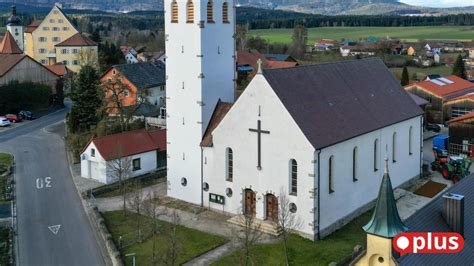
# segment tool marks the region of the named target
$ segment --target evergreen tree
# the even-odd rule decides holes
[[[406,65],[403,69],[401,79],[401,85],[404,86],[408,85],[409,83],[409,75]]]
[[[57,80],[55,88],[56,90],[56,100],[55,104],[56,104],[59,106],[64,107],[64,83],[63,78],[61,78]]]
[[[452,74],[464,79],[467,79],[467,77],[465,65],[463,59],[463,57],[459,54],[454,65]]]
[[[103,94],[99,88],[99,76],[92,66],[87,65],[82,67],[74,84],[74,88],[71,99],[74,101],[69,117],[70,121],[69,120],[70,129],[72,133],[88,131],[92,125],[96,125],[100,119],[101,115],[98,110],[102,110]]]
[[[100,35],[99,30],[96,29],[91,35],[90,39],[99,44],[102,42],[101,36]]]

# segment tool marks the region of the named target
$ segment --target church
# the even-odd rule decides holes
[[[285,194],[290,200],[290,209],[303,223],[296,231],[307,238],[316,239],[326,236],[374,205],[383,169],[383,158],[387,153],[395,187],[402,185],[419,176],[421,172],[422,146],[422,111],[400,85],[380,59],[369,59],[300,66],[294,68],[259,70],[241,96],[235,101],[235,3],[227,0],[201,1],[165,0],[165,15],[167,64],[167,122],[168,196],[234,215],[245,213],[270,223],[278,220],[279,195]]]

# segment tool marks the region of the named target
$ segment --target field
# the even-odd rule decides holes
[[[453,40],[472,41],[474,38],[474,26],[425,26],[421,27],[330,27],[308,28],[308,38],[310,43],[314,43],[316,39],[332,39],[337,40],[348,39],[355,40],[364,39],[370,36],[374,36],[382,38],[390,37],[393,38],[399,38],[406,41],[433,40]],[[255,36],[259,36],[271,42],[291,43],[292,29],[266,29],[264,30],[252,30],[250,33]]]

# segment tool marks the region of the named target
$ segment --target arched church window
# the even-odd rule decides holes
[[[209,0],[207,3],[207,22],[210,23],[214,23],[213,14],[213,4],[211,0]]]
[[[233,180],[233,152],[231,148],[227,148],[226,153],[226,181],[232,182]]]
[[[290,194],[295,195],[297,195],[297,162],[295,159],[291,159],[290,162]]]
[[[175,0],[172,2],[172,6],[171,23],[178,23],[178,4],[176,0]]]
[[[192,1],[193,0],[189,0],[187,4],[187,23],[194,23],[194,5]]]
[[[412,155],[413,153],[412,149],[413,133],[413,128],[414,127],[410,126],[409,131],[409,155]]]
[[[392,162],[395,163],[397,158],[396,156],[397,154],[397,133],[395,132],[393,133],[392,142]]]
[[[329,159],[328,171],[329,187],[329,193],[333,193],[334,191],[334,156],[331,156]]]
[[[374,170],[374,171],[378,171],[378,156],[379,150],[378,152],[379,148],[379,142],[378,144],[379,140],[377,138],[374,142],[373,158]]]
[[[352,161],[352,172],[353,182],[359,181],[358,180],[357,176],[357,172],[358,154],[358,148],[356,147],[355,146],[353,150]]]
[[[229,20],[228,11],[229,13],[229,7],[227,2],[224,2],[222,8],[222,15],[223,23],[230,23]]]

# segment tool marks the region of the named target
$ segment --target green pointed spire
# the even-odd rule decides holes
[[[385,156],[385,166],[383,179],[380,188],[376,205],[370,221],[362,228],[368,233],[388,238],[392,238],[399,233],[407,231],[408,229],[401,220],[398,212],[388,171],[388,158]]]

